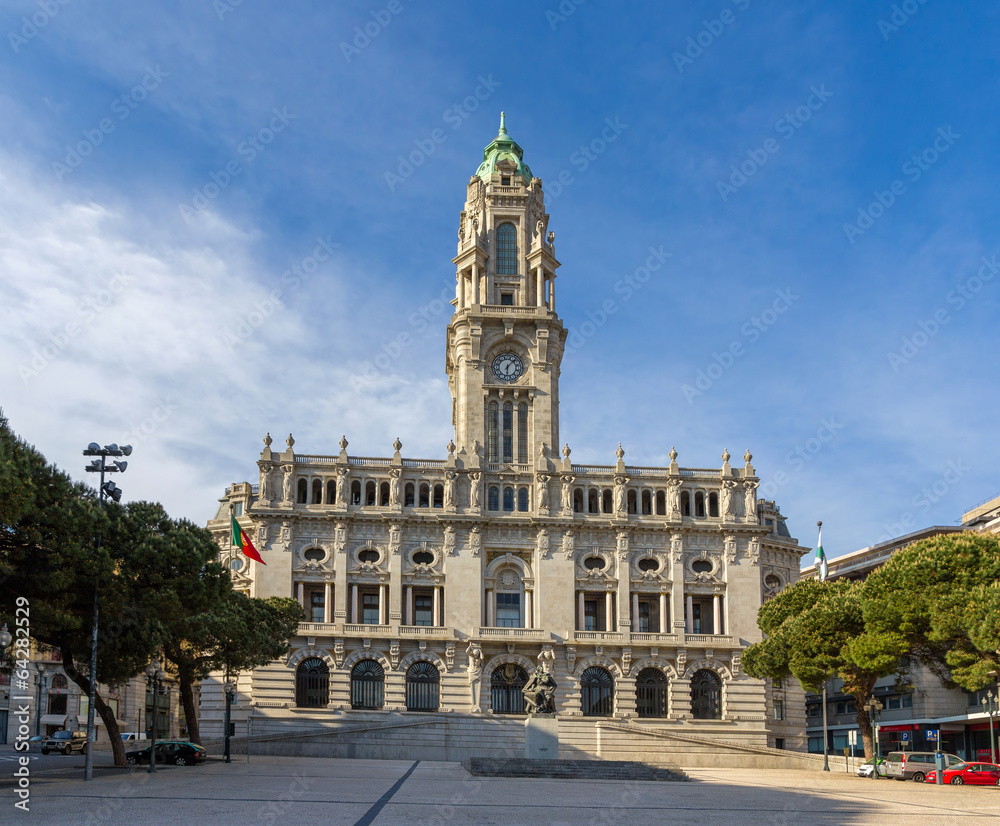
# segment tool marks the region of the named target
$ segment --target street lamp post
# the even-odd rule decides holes
[[[1000,699],[991,690],[981,701],[984,708],[984,712],[989,715],[990,738],[991,754],[991,761],[995,764],[997,759],[996,750],[995,736],[993,724],[993,717],[1000,712]]]
[[[822,693],[823,731],[823,745],[824,765],[823,770],[828,772],[830,771],[829,764],[828,731],[827,704],[827,683],[824,678]]]
[[[147,683],[152,691],[153,701],[149,766],[148,772],[152,773],[156,771],[156,741],[158,717],[157,700],[159,692],[166,675],[158,661],[154,660],[146,668]]]
[[[35,735],[40,736],[40,727],[41,713],[42,691],[46,670],[44,665],[40,663],[37,666],[37,685],[36,708],[36,718]]]
[[[13,640],[12,635],[10,634],[6,623],[4,623],[0,632],[0,661],[2,661],[5,657],[7,649],[9,648]]]
[[[107,461],[108,457],[130,456],[133,447],[126,445],[121,447],[113,443],[102,448],[98,443],[92,441],[83,452],[84,456],[98,456],[84,469],[88,472],[100,472],[99,500],[101,507],[105,502],[105,497],[109,496],[118,502],[123,494],[113,481],[105,481],[105,473],[124,472],[128,462],[115,460],[109,465]],[[95,577],[94,589],[89,680],[89,699],[87,721],[87,746],[85,758],[85,781],[91,781],[93,776],[93,756],[96,739],[95,722],[96,680],[97,672],[98,600],[98,582]],[[99,553],[102,535],[98,532],[95,549]]]
[[[224,685],[225,699],[225,706],[224,759],[226,763],[231,763],[231,705],[237,691],[235,683],[230,680],[227,674],[227,679]]]
[[[880,747],[877,729],[877,721],[884,706],[876,697],[870,697],[863,707],[868,713],[872,733],[873,745],[873,765],[872,778],[877,779],[879,759],[880,759]]]

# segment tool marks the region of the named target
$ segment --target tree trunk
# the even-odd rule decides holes
[[[104,724],[111,743],[115,766],[126,766],[126,762],[124,746],[114,713],[101,696],[97,686],[95,686],[95,712],[99,714]],[[75,665],[72,653],[67,646],[60,646],[64,671],[82,690],[89,697],[91,683],[89,677],[79,672]],[[88,744],[89,749],[93,744]]]
[[[193,692],[193,672],[189,667],[178,668],[179,691],[182,700],[189,741],[201,745],[200,734],[200,727]]]
[[[861,698],[856,696],[855,701],[857,709],[856,719],[863,739],[864,752],[866,759],[871,759],[875,752],[874,747],[873,732],[869,718],[866,711],[864,710]]]

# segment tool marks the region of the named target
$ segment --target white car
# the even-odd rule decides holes
[[[860,777],[871,778],[874,766],[874,758],[872,758],[859,765],[856,774]],[[877,777],[885,777],[884,759],[878,761],[878,766]]]

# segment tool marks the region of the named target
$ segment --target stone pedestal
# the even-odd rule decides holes
[[[528,717],[525,721],[525,758],[530,759],[559,759],[559,745],[558,720],[555,715],[536,715]]]

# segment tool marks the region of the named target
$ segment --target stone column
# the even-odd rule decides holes
[[[585,593],[581,590],[578,594],[578,630],[585,630]]]
[[[413,586],[407,586],[406,593],[405,620],[405,625],[410,626],[414,624],[413,619]]]
[[[612,592],[608,591],[605,596],[606,626],[606,631],[608,632],[616,630],[614,625],[613,604],[613,599]]]
[[[550,280],[550,304],[549,309],[554,313],[556,310],[556,305],[555,277],[554,273]]]
[[[713,598],[713,634],[722,634],[721,625],[721,597],[719,594],[715,594]]]
[[[533,627],[533,591],[525,589],[525,623],[524,627],[529,629]]]
[[[544,269],[540,264],[536,270],[536,306],[541,307],[545,307],[544,284]]]
[[[304,610],[306,610],[306,606],[304,600],[304,584],[301,580],[297,584],[296,592],[298,601]],[[311,614],[309,620],[311,622]]]
[[[632,592],[632,613],[631,622],[632,631],[635,632],[640,630],[639,625],[639,597],[637,592]]]
[[[379,625],[384,625],[388,624],[387,615],[387,611],[388,607],[387,602],[386,586],[383,584],[379,584],[379,605],[378,617]]]
[[[460,311],[464,309],[465,305],[465,276],[464,272],[458,272],[457,291],[456,295],[457,299],[457,310]]]
[[[324,622],[328,624],[332,623],[332,595],[333,591],[331,582],[326,582],[324,588]]]
[[[358,623],[358,587],[356,583],[351,585],[351,596],[350,617],[350,621],[353,625]]]
[[[694,633],[693,616],[693,595],[688,594],[686,598],[686,620],[685,633],[690,634]]]
[[[662,635],[669,632],[666,591],[661,591],[659,599],[660,618],[659,631]]]
[[[438,627],[442,624],[440,620],[440,586],[433,586],[433,593],[432,616],[432,625]]]
[[[481,303],[480,298],[480,286],[478,268],[478,264],[473,262],[471,271],[472,289],[472,305],[478,305]]]
[[[494,623],[493,619],[494,609],[493,589],[486,589],[486,623],[487,627],[493,627]]]

